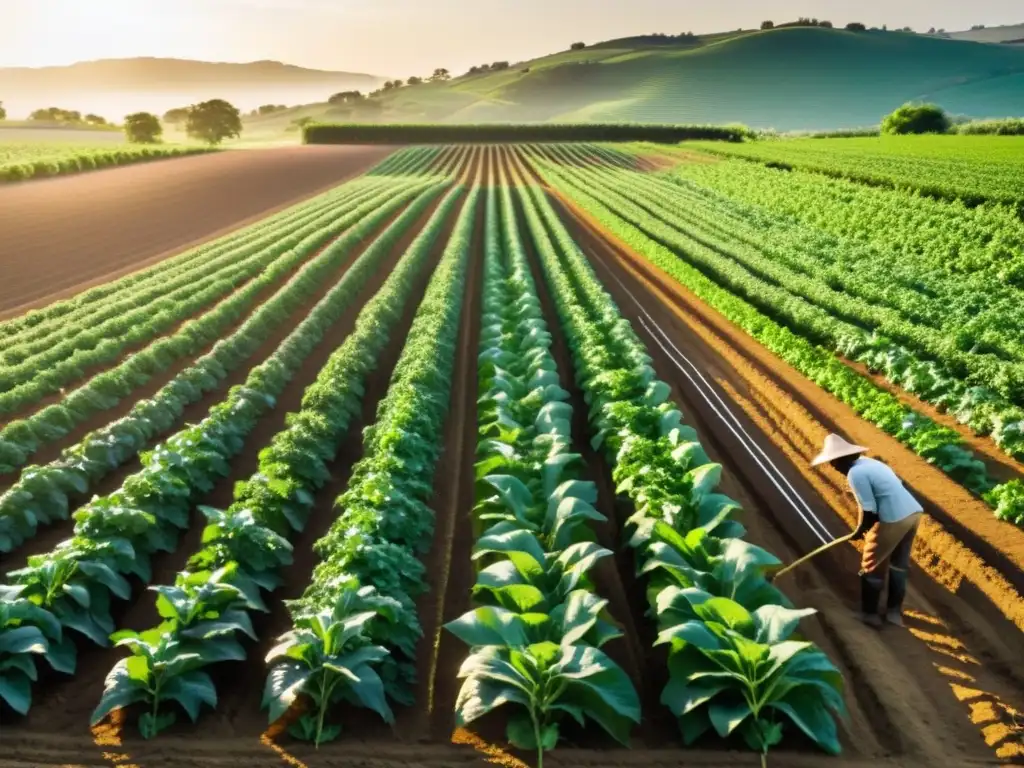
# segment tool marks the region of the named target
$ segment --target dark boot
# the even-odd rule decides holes
[[[895,569],[891,569],[889,575],[886,618],[888,623],[898,626],[903,626],[902,613],[902,605],[906,594],[908,578],[908,572]]]
[[[861,619],[865,623],[875,627],[879,627],[883,624],[879,614],[879,602],[884,582],[883,578],[870,574],[861,574]]]

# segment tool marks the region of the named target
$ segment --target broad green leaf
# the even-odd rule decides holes
[[[836,724],[829,711],[818,696],[814,694],[811,688],[797,688],[792,691],[785,701],[775,701],[767,705],[786,715],[811,739],[830,754],[838,755],[841,751]]]
[[[347,697],[353,699],[361,705],[379,714],[386,723],[390,724],[394,723],[394,716],[386,700],[383,682],[377,672],[367,664],[360,664],[353,669],[355,679],[347,684]]]
[[[661,695],[660,702],[671,710],[676,717],[682,717],[710,700],[721,691],[722,687],[711,682],[707,683],[689,684],[673,676],[668,682]]]
[[[49,644],[42,632],[38,627],[28,625],[14,628],[8,628],[0,630],[0,653],[12,656],[31,653],[38,654],[45,654],[48,650]]]
[[[527,645],[529,640],[523,620],[513,612],[499,607],[482,606],[468,612],[458,619],[446,624],[445,628],[470,647],[485,646],[495,646],[514,647]]]
[[[217,706],[217,695],[213,682],[207,673],[200,671],[193,671],[184,675],[172,678],[164,684],[160,691],[163,699],[168,700],[173,700],[180,704],[194,723],[197,719],[203,702],[213,708]]]
[[[296,661],[278,662],[270,671],[266,681],[262,702],[264,708],[269,707],[269,722],[274,723],[287,712],[303,689],[313,671]]]
[[[463,684],[459,692],[455,707],[457,725],[464,727],[506,703],[515,703],[529,707],[529,699],[523,691],[513,687],[503,685],[499,682],[477,677],[469,677]]]
[[[774,645],[787,640],[799,624],[800,620],[816,613],[815,609],[791,609],[776,605],[761,606],[752,613],[756,629],[756,634],[754,638],[757,642],[769,645]]]
[[[718,700],[711,703],[708,710],[709,717],[717,733],[723,738],[727,737],[748,717],[752,716],[752,711],[748,702],[743,699],[731,701]]]
[[[28,678],[20,674],[0,674],[0,699],[4,700],[16,713],[26,715],[31,705],[31,683]]]

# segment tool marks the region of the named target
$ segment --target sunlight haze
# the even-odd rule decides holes
[[[965,29],[974,24],[998,25],[1022,22],[1020,4],[1012,0],[965,3],[922,0],[845,2],[837,0],[814,2],[735,0],[701,4],[662,0],[473,0],[169,0],[0,0],[0,66],[49,66],[94,59],[148,56],[237,62],[271,59],[306,67],[408,77],[443,66],[458,72],[479,61],[522,60],[564,49],[575,40],[590,42],[641,33],[709,32],[756,27],[762,19],[788,20],[804,14],[841,23],[857,20],[874,26]]]

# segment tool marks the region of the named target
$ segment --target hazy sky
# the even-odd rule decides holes
[[[40,66],[92,59],[147,55],[226,61],[273,59],[310,67],[399,76],[428,73],[440,65],[459,72],[474,63],[505,59],[516,61],[566,48],[573,40],[591,41],[649,32],[707,32],[756,26],[763,19],[787,20],[803,15],[831,20],[838,25],[853,20],[892,27],[967,29],[973,24],[991,25],[1024,22],[1024,8],[1019,0],[859,0],[708,0],[699,3],[682,0],[0,0],[0,66]]]

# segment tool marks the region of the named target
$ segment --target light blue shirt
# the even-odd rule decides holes
[[[876,513],[882,523],[894,523],[923,510],[919,502],[907,491],[902,482],[892,469],[880,461],[862,457],[856,461],[846,477],[862,511]]]

